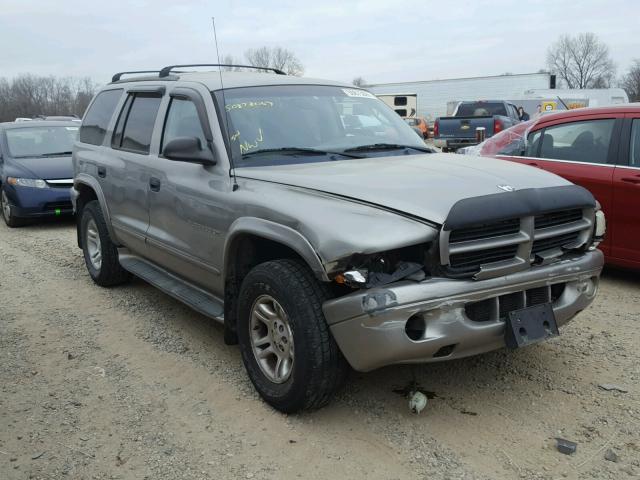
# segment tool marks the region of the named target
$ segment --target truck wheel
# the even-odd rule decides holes
[[[253,268],[244,279],[240,291],[238,305],[238,336],[244,364],[250,378],[260,395],[273,407],[285,413],[317,408],[326,405],[348,374],[348,366],[329,330],[322,309],[322,302],[330,297],[327,290],[304,264],[295,260],[284,259],[264,263]]]
[[[0,195],[0,206],[2,210],[2,215],[5,222],[8,227],[12,228],[22,226],[25,224],[25,220],[21,218],[16,217],[13,213],[12,206],[9,201],[5,191],[3,189]]]
[[[90,275],[94,282],[103,287],[118,285],[125,282],[130,278],[130,274],[122,268],[119,262],[117,248],[111,241],[101,208],[97,199],[87,203],[83,208],[80,225],[80,235],[85,262]]]

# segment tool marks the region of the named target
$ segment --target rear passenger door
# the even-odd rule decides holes
[[[548,125],[544,128],[530,133],[527,144],[526,158],[517,159],[522,163],[547,170],[589,190],[600,203],[605,214],[610,218],[613,210],[613,189],[612,185],[622,120],[610,117],[593,116],[572,121]],[[611,235],[608,235],[600,247],[606,255],[610,255]]]
[[[634,267],[640,267],[640,114],[627,114],[623,132],[618,164],[615,168],[613,180],[613,206],[611,214],[608,218],[613,236],[611,255],[616,263]]]
[[[104,176],[105,180],[103,190],[110,209],[112,225],[117,235],[131,250],[144,254],[146,248],[145,237],[149,222],[148,192],[150,179],[149,166],[152,162],[150,147],[152,143],[155,123],[165,87],[145,87],[145,89],[130,89],[118,117],[111,140],[112,155],[109,164],[105,166]]]

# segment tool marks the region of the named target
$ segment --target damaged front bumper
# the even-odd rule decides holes
[[[543,266],[535,266],[527,270],[504,276],[480,281],[433,278],[420,282],[402,281],[382,287],[358,291],[323,303],[323,310],[334,337],[346,358],[356,371],[369,371],[389,364],[430,362],[465,357],[504,347],[505,316],[511,311],[535,304],[551,302],[558,325],[565,324],[593,301],[597,290],[598,280],[603,264],[603,255],[598,249]]]

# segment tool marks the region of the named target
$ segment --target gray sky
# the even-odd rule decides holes
[[[100,1],[82,0],[0,0],[0,75],[9,77],[26,72],[49,75],[89,76],[102,84],[118,70],[151,69],[174,63],[216,62],[210,16],[215,16],[221,53],[241,57],[246,48],[279,45],[294,50],[306,68],[305,75],[347,81],[361,75],[371,83],[533,72],[545,66],[545,53],[548,45],[563,33],[594,32],[609,46],[619,74],[626,71],[632,58],[640,57],[640,1],[636,0],[546,0],[512,1],[488,0],[444,2],[440,1],[327,0],[304,2],[289,0],[240,1],[218,0],[213,1],[119,0]]]

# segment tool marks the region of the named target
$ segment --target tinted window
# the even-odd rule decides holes
[[[150,146],[154,125],[161,100],[161,96],[142,94],[136,94],[133,99],[129,110],[125,120],[120,148],[138,153],[148,154]],[[118,144],[113,146],[118,149]]]
[[[122,135],[124,127],[133,97],[133,95],[129,95],[122,108],[117,121],[112,140],[112,147],[119,148],[122,142]]]
[[[196,107],[192,101],[178,98],[172,98],[169,109],[166,117],[162,143],[163,146],[172,140],[181,137],[195,137],[199,139],[203,148],[207,145],[207,143],[201,123],[199,119]]]
[[[103,143],[107,128],[123,91],[123,89],[101,91],[94,100],[84,118],[80,131],[80,142],[98,145]]]
[[[460,104],[456,113],[455,117],[470,116],[476,117],[481,116],[492,116],[496,115],[507,116],[507,111],[504,103],[492,102],[474,102],[470,103],[464,103]]]
[[[636,119],[633,120],[632,129],[630,151],[630,166],[640,167],[640,120]]]
[[[544,158],[594,163],[607,163],[608,151],[615,119],[603,119],[569,123],[546,128],[542,137],[539,157]]]
[[[406,106],[407,104],[407,97],[395,97],[394,100],[394,105],[397,106]]]

